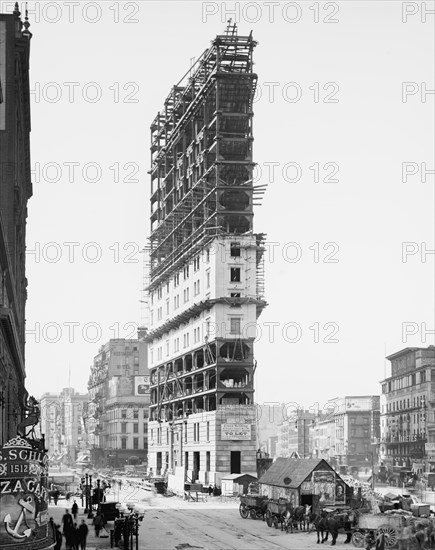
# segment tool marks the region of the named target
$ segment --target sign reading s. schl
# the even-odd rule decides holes
[[[221,424],[221,440],[251,440],[251,424]]]
[[[53,540],[52,529],[49,524],[47,479],[48,475],[48,457],[35,440],[17,436],[9,441],[0,448],[0,549],[11,549],[19,548],[25,550],[48,548]]]

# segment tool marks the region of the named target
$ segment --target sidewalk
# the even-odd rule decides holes
[[[106,549],[110,549],[110,530],[113,529],[113,522],[108,522],[106,526],[107,531],[109,534],[109,538],[97,538],[92,523],[92,519],[88,519],[86,514],[84,514],[84,508],[79,506],[79,510],[77,518],[77,525],[81,524],[84,518],[89,529],[87,540],[86,550]],[[60,500],[57,506],[51,505],[49,507],[49,517],[53,517],[54,523],[61,525],[61,532],[62,530],[62,518],[67,508],[71,514],[71,507],[74,501],[67,502],[64,500]],[[65,543],[65,538],[63,537],[61,549],[63,550],[66,548]],[[80,505],[80,502],[76,503]]]

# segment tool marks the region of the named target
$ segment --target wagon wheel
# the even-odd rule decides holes
[[[256,519],[257,516],[256,511],[254,508],[251,508],[249,512],[250,518],[252,519]]]
[[[266,515],[266,520],[268,527],[272,527],[273,523],[273,519],[270,510],[267,510]]]
[[[243,519],[247,519],[249,514],[249,510],[248,509],[244,503],[241,503],[239,507],[239,511],[240,515]]]
[[[391,548],[395,546],[398,541],[398,532],[395,528],[388,525],[382,525],[378,528],[377,533],[377,535],[384,533],[385,537],[385,547],[387,548]]]
[[[364,533],[360,531],[353,531],[351,540],[354,546],[358,548],[363,548],[364,544]]]

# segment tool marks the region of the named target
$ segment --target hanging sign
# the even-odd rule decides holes
[[[47,477],[48,479],[48,455],[40,447],[37,441],[17,436],[9,441],[0,448],[0,549],[15,549],[32,550],[36,548],[49,548],[53,542],[53,530],[49,523]]]

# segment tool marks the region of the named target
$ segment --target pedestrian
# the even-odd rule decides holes
[[[210,484],[208,489],[207,492],[210,497],[213,493],[213,488],[211,484]]]
[[[78,506],[75,499],[74,501],[71,510],[74,520],[75,521],[77,521],[78,507]]]
[[[62,542],[62,534],[60,530],[60,525],[58,524],[56,524],[55,529],[55,543],[54,550],[61,550]]]
[[[364,549],[366,550],[370,550],[375,547],[376,541],[374,531],[370,531],[365,535],[364,540]]]
[[[103,520],[101,514],[102,513],[97,513],[93,520],[93,523],[95,531],[95,535],[98,539],[100,531],[103,527]]]
[[[58,501],[60,494],[59,490],[55,490],[53,494],[54,505],[55,504],[57,506]]]
[[[63,532],[63,533],[65,537],[68,530],[69,532],[69,528],[73,526],[73,519],[67,508],[62,518]]]
[[[385,550],[385,534],[382,532],[380,532],[376,539],[376,550]]]
[[[80,540],[80,535],[77,524],[75,522],[71,532],[71,546],[73,550],[79,550]]]
[[[79,530],[79,534],[80,546],[81,550],[86,550],[86,542],[89,530],[84,518],[78,529]]]
[[[424,542],[426,537],[425,536],[424,526],[421,524],[417,524],[417,528],[415,533],[415,537],[417,541],[418,545],[417,549],[424,549],[425,545]]]

